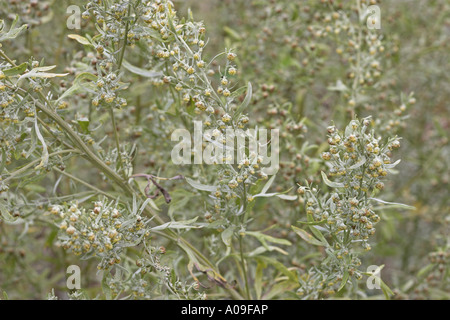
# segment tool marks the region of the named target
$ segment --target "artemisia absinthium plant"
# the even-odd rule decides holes
[[[213,137],[222,143],[226,129],[243,129],[249,120],[243,113],[251,98],[251,84],[247,88],[247,93],[239,107],[232,102],[245,92],[246,87],[232,93],[232,80],[237,71],[234,62],[237,54],[229,50],[224,53],[226,64],[218,85],[214,87],[210,78],[213,74],[202,56],[205,28],[202,24],[191,20],[183,24],[178,20],[171,2],[167,1],[119,1],[112,3],[93,1],[87,4],[83,19],[94,17],[99,34],[92,38],[73,35],[69,37],[95,50],[95,57],[91,54],[86,57],[96,62],[77,75],[72,86],[56,99],[48,91],[51,87],[50,79],[68,75],[47,72],[55,68],[42,66],[36,61],[18,64],[2,51],[6,73],[7,95],[3,97],[5,108],[12,106],[13,91],[17,98],[15,102],[27,108],[26,117],[35,118],[19,123],[25,126],[29,120],[33,124],[34,140],[42,145],[42,156],[7,177],[6,182],[33,166],[55,171],[111,199],[116,197],[65,172],[65,165],[55,167],[54,156],[81,154],[99,169],[107,183],[113,183],[125,193],[125,198],[106,204],[106,200],[96,201],[93,207],[79,205],[76,201],[68,204],[52,201],[47,204],[56,224],[60,230],[58,243],[63,247],[85,257],[95,255],[100,257],[99,269],[105,270],[104,282],[109,283],[111,279],[109,272],[114,265],[122,262],[121,254],[130,246],[144,245],[151,232],[173,228],[174,224],[166,224],[147,207],[149,200],[136,202],[136,193],[125,181],[132,171],[132,151],[121,148],[119,135],[116,127],[115,110],[126,107],[127,103],[120,95],[126,85],[121,82],[123,66],[133,73],[142,73],[141,69],[135,68],[124,60],[126,49],[141,40],[146,43],[150,58],[155,59],[162,70],[151,74],[154,86],[171,85],[187,106],[194,105],[193,115],[183,109],[182,114],[189,119],[196,114],[204,114],[203,122],[205,126],[213,129]],[[239,232],[244,283],[246,288],[246,296],[250,298],[242,248],[242,237],[245,231],[247,203],[254,201],[249,189],[257,179],[267,179],[260,166],[261,159],[254,154],[247,154],[236,167],[224,166],[219,170],[220,184],[213,189],[214,209],[221,220],[214,228],[229,230],[222,239],[229,247],[231,238]],[[96,142],[89,128],[89,119],[78,118],[78,128],[73,127],[57,114],[69,108],[71,97],[81,91],[93,94],[91,105],[100,111],[109,111],[115,142],[106,153],[100,141]],[[211,263],[204,258],[195,257],[200,253],[186,243],[177,239],[178,244],[188,251],[191,274],[193,267],[208,274],[209,278],[223,286],[235,296],[239,296],[212,267]],[[137,214],[138,206],[141,213],[145,211],[162,225],[151,228],[148,221]],[[15,38],[24,27],[18,29],[13,25],[6,39]],[[134,202],[131,210],[122,199],[132,196]],[[164,285],[178,283],[173,275]],[[30,94],[24,83],[26,79],[34,94]],[[41,130],[51,137],[50,144],[44,137]],[[138,296],[149,297],[148,293],[138,292]],[[56,124],[63,134],[51,128]],[[169,238],[174,236],[172,231],[166,231]],[[137,268],[143,272],[142,263],[138,263]],[[58,156],[57,161],[69,160]],[[4,156],[5,163],[9,165],[8,157]],[[41,119],[43,114],[50,119]],[[254,232],[255,238],[262,236]],[[11,108],[16,112],[21,109]]]
[[[415,101],[413,95],[399,97],[395,77],[387,71],[398,53],[398,39],[391,37],[380,30],[370,30],[363,19],[367,18],[366,7],[376,5],[377,1],[305,1],[299,6],[296,2],[264,0],[256,2],[219,1],[213,5],[224,11],[221,15],[228,40],[244,56],[258,55],[260,59],[254,59],[241,67],[241,78],[252,79],[254,90],[253,109],[260,111],[255,117],[260,125],[281,128],[283,152],[277,186],[281,191],[283,187],[304,179],[319,182],[321,176],[317,174],[317,162],[309,161],[315,150],[315,143],[320,144],[320,138],[312,143],[308,138],[316,133],[320,137],[319,127],[314,119],[319,119],[328,123],[331,119],[339,123],[356,114],[360,116],[373,115],[379,129],[393,135],[406,126],[407,110]],[[320,105],[324,111],[318,115],[315,108],[308,108],[309,104]],[[330,77],[329,70],[337,67],[339,78]],[[238,17],[224,14],[231,7]],[[307,127],[311,131],[306,135]]]
[[[11,59],[6,51],[0,51],[1,59],[2,127],[2,171],[6,179],[2,179],[2,191],[7,193],[1,204],[2,215],[12,222],[17,220],[19,216],[12,216],[9,212],[19,209],[18,204],[26,209],[19,215],[25,217],[33,204],[7,192],[9,183],[34,171],[39,174],[53,171],[85,186],[94,191],[86,199],[99,195],[105,196],[91,205],[81,206],[75,201],[68,203],[60,202],[63,196],[37,202],[40,212],[47,204],[51,219],[42,219],[48,223],[55,223],[60,230],[57,243],[78,255],[83,254],[84,258],[95,256],[100,257],[99,270],[105,270],[103,282],[107,284],[111,282],[111,271],[116,264],[123,264],[123,256],[127,256],[127,247],[143,246],[141,258],[132,269],[131,273],[124,276],[122,288],[104,293],[110,298],[122,294],[124,288],[132,292],[134,297],[147,298],[163,294],[181,298],[203,297],[201,292],[190,293],[192,288],[198,289],[198,281],[193,274],[193,269],[207,273],[210,279],[217,282],[235,297],[240,296],[215,269],[205,257],[189,243],[174,233],[176,224],[166,223],[153,211],[156,207],[150,197],[146,200],[126,182],[132,171],[131,157],[132,150],[121,149],[114,111],[127,106],[126,100],[119,96],[119,92],[126,87],[120,80],[120,73],[126,48],[138,40],[130,36],[139,27],[132,10],[143,16],[142,10],[147,13],[160,12],[160,8],[169,8],[171,4],[163,2],[120,1],[111,7],[114,14],[109,11],[109,5],[98,1],[88,3],[87,8],[95,14],[101,34],[90,40],[80,36],[69,36],[76,40],[95,49],[95,63],[91,69],[77,75],[72,86],[56,99],[53,95],[51,79],[67,76],[67,74],[50,73],[56,66],[41,66],[40,62],[32,60],[21,64]],[[64,120],[59,114],[69,108],[69,99],[80,92],[93,93],[92,106],[109,113],[113,130],[114,142],[106,154],[89,129],[89,119],[77,119],[78,127]],[[154,250],[149,246],[151,229],[153,234],[161,233],[188,252],[190,263],[188,268],[195,280],[192,285],[180,281],[171,268],[160,264],[158,256],[164,254],[166,250]],[[64,171],[66,162],[75,155],[80,155],[97,168],[107,183],[122,191],[119,196],[114,195],[115,191],[104,191]],[[23,157],[34,159],[11,173],[5,166],[10,165],[13,151],[15,156],[21,152]],[[10,31],[1,34],[0,41],[15,39],[27,26],[16,28],[17,18],[10,27]],[[141,277],[154,278],[159,272],[163,275],[158,287],[142,285],[140,290],[133,289],[137,283],[145,282]],[[21,219],[20,223],[33,224],[35,212],[31,212],[26,220]],[[20,141],[32,142],[29,150],[22,151]],[[153,218],[153,229],[148,225]],[[179,228],[190,228],[180,223]],[[82,16],[89,18],[86,11]],[[146,275],[149,270],[154,273]],[[5,26],[2,21],[2,31]],[[146,217],[140,216],[145,212]]]
[[[20,117],[24,139],[31,132],[31,138],[43,147],[32,149],[34,160],[17,172],[6,173],[6,185],[25,171],[35,167],[52,170],[81,184],[82,180],[63,171],[67,159],[58,156],[81,154],[100,170],[105,182],[120,190],[120,196],[113,190],[102,190],[91,185],[83,184],[94,191],[97,199],[90,204],[54,200],[41,202],[48,206],[48,215],[59,228],[58,244],[86,258],[95,255],[100,257],[99,269],[105,270],[104,289],[108,299],[130,291],[135,298],[151,298],[162,295],[178,298],[204,298],[197,282],[190,284],[180,280],[173,269],[162,263],[166,248],[150,245],[149,236],[158,235],[170,227],[147,207],[155,204],[150,200],[146,200],[124,181],[135,172],[133,164],[134,147],[119,144],[121,139],[115,124],[119,111],[127,106],[127,71],[140,77],[149,78],[161,97],[146,117],[162,140],[175,128],[181,126],[191,129],[192,120],[201,119],[205,128],[212,129],[212,139],[224,142],[226,129],[245,129],[250,120],[244,112],[252,99],[252,85],[235,90],[240,74],[239,55],[229,49],[210,60],[206,58],[205,47],[208,41],[204,24],[193,19],[178,19],[171,1],[90,1],[82,18],[95,24],[99,33],[93,37],[69,36],[87,47],[89,53],[81,59],[90,65],[83,69],[77,61],[66,71],[78,73],[73,86],[57,98],[47,92],[53,91],[49,80],[63,75],[48,73],[51,69],[32,59],[27,64],[17,64],[2,51],[7,111],[15,112],[23,106],[28,107]],[[299,188],[299,193],[306,199],[307,223],[318,227],[312,231],[328,254],[326,262],[300,276],[300,296],[313,298],[329,295],[346,285],[351,276],[360,279],[361,272],[357,270],[359,262],[353,242],[361,242],[363,250],[370,247],[367,237],[373,232],[377,218],[369,204],[374,201],[370,193],[383,187],[381,179],[389,170],[388,148],[395,148],[397,140],[381,141],[369,129],[369,118],[361,121],[354,119],[344,134],[330,127],[331,148],[322,158],[332,164],[325,182],[336,191],[322,196],[316,187]],[[190,180],[192,187],[210,193],[205,217],[211,230],[216,230],[228,250],[225,256],[217,255],[224,244],[217,245],[216,232],[207,240],[212,244],[209,248],[218,258],[212,263],[176,233],[167,232],[164,236],[178,243],[190,258],[188,269],[201,271],[223,286],[225,282],[215,268],[229,254],[241,265],[229,277],[241,280],[239,294],[228,286],[227,297],[261,297],[263,282],[273,284],[279,282],[290,290],[299,286],[295,273],[262,252],[287,252],[271,244],[291,245],[289,241],[251,230],[248,217],[258,197],[268,197],[267,191],[274,181],[272,177],[263,188],[259,180],[267,179],[257,155],[247,154],[247,158],[235,166],[219,164],[212,175],[193,169],[195,180]],[[107,145],[90,130],[85,118],[77,118],[78,126],[68,125],[57,115],[70,108],[74,102],[72,95],[83,89],[89,94],[83,96],[100,115],[108,115],[113,128],[113,141]],[[301,118],[293,117],[282,130],[287,129],[293,142],[298,134],[304,136],[306,130]],[[289,279],[264,280],[268,263]],[[206,225],[172,221],[172,228],[187,229]],[[242,240],[245,235],[247,249],[256,242],[263,245],[248,253],[243,250]],[[290,149],[299,161],[309,162],[292,143]],[[274,93],[275,87],[271,85],[262,85],[262,95]],[[141,50],[136,60],[125,52],[134,48]],[[138,115],[144,111],[141,105],[129,108]],[[5,151],[19,149],[21,145],[9,143]],[[303,237],[314,243],[305,231],[295,229]],[[21,202],[10,195],[7,209],[13,207],[13,201]],[[320,38],[321,32],[310,29],[310,36]],[[268,111],[271,116],[279,113],[274,104]],[[238,240],[240,253],[234,252],[233,240]],[[160,111],[167,107],[178,120]],[[145,67],[134,67],[138,59],[144,61]],[[128,247],[140,248],[139,254],[129,252]],[[155,280],[163,284],[154,291]],[[314,55],[313,45],[309,44],[309,54]],[[287,103],[284,116],[292,111]],[[115,277],[109,276],[109,270],[115,270]],[[339,21],[340,16],[333,16],[331,21]],[[256,289],[247,288],[253,281]],[[302,60],[302,66],[308,66],[308,61]],[[349,171],[361,174],[351,177]],[[258,241],[248,241],[249,235]],[[269,126],[276,128],[280,121]],[[217,62],[223,57],[223,66]],[[122,267],[129,271],[121,274]],[[167,152],[155,150],[166,156]],[[15,102],[20,108],[12,108]],[[72,298],[83,297],[75,294]]]
[[[173,6],[170,2],[157,1],[143,11],[143,19],[148,36],[148,51],[152,60],[148,63],[155,66],[161,66],[162,75],[151,82],[158,87],[169,86],[166,101],[177,101],[177,114],[191,123],[196,119],[202,120],[203,127],[210,132],[209,139],[225,146],[234,137],[226,133],[231,130],[234,134],[249,137],[244,132],[250,118],[244,114],[252,98],[252,84],[235,90],[237,69],[237,54],[231,50],[227,50],[206,63],[204,51],[207,41],[204,23],[197,22],[191,17],[184,23],[176,16]],[[197,182],[190,179],[188,181],[194,188],[210,192],[211,203],[207,203],[207,211],[204,216],[210,228],[220,231],[222,240],[227,247],[227,253],[231,248],[233,239],[239,239],[240,258],[243,271],[242,282],[246,289],[246,297],[250,298],[242,240],[246,232],[251,204],[261,189],[256,182],[266,180],[269,176],[263,171],[262,157],[255,153],[244,152],[241,161],[234,165],[227,164],[228,154],[224,153],[214,155],[212,162],[219,165],[212,179]],[[216,71],[212,66],[219,64],[218,60],[223,57],[224,65]],[[257,232],[252,232],[257,237],[265,237]],[[285,244],[290,242],[272,239]],[[236,155],[236,149],[232,149],[233,154]]]
[[[398,137],[384,138],[378,136],[372,126],[373,121],[369,118],[360,120],[355,119],[351,121],[344,131],[340,131],[333,125],[328,127],[328,143],[330,147],[328,151],[322,153],[322,157],[327,163],[329,168],[327,173],[322,172],[323,180],[331,189],[326,195],[313,186],[300,186],[298,191],[305,199],[307,219],[304,223],[308,225],[314,236],[297,227],[292,227],[303,239],[315,245],[324,246],[327,257],[317,266],[312,267],[304,274],[300,276],[301,287],[297,290],[298,295],[316,299],[320,297],[331,295],[342,289],[351,278],[361,280],[364,274],[357,268],[362,264],[358,254],[362,249],[367,251],[372,249],[368,239],[375,233],[375,226],[380,220],[380,216],[374,211],[373,202],[384,202],[373,197],[384,188],[383,180],[400,161],[392,162],[392,151],[401,147]]]

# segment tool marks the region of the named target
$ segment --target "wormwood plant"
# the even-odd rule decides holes
[[[299,228],[293,226],[294,230],[304,239],[314,245],[324,246],[327,256],[319,266],[312,267],[300,279],[301,286],[297,292],[308,297],[318,298],[322,292],[326,294],[333,294],[344,287],[351,276],[360,281],[363,276],[358,268],[361,264],[358,247],[367,251],[372,249],[368,238],[375,233],[375,224],[380,221],[380,217],[373,209],[373,202],[384,202],[371,196],[385,187],[382,180],[401,160],[391,163],[391,151],[400,147],[399,139],[395,137],[384,140],[380,137],[376,136],[374,130],[370,129],[371,123],[370,118],[366,118],[361,121],[352,120],[342,133],[334,126],[328,127],[330,149],[322,154],[322,158],[330,164],[328,174],[321,172],[325,183],[331,189],[329,193],[322,195],[317,188],[308,186],[299,188],[298,192],[306,198],[306,205],[307,221],[303,223],[308,225],[314,236]],[[387,295],[389,289],[384,285],[383,289]],[[332,182],[328,177],[335,177]],[[323,233],[329,236],[328,241]]]
[[[368,30],[363,22],[366,0],[338,3],[333,1],[309,2],[299,7],[288,1],[263,1],[240,4],[227,1],[219,5],[243,6],[235,15],[248,11],[258,18],[241,25],[244,33],[234,30],[233,21],[227,22],[225,45],[188,11],[187,15],[178,14],[171,0],[101,0],[81,2],[81,30],[61,32],[60,39],[67,42],[67,48],[58,47],[59,57],[51,57],[35,32],[58,17],[58,5],[52,1],[26,4],[21,1],[7,1],[0,8],[14,18],[2,21],[0,32],[0,57],[1,235],[5,248],[22,247],[31,239],[49,248],[50,274],[57,279],[48,285],[34,279],[42,297],[80,299],[205,299],[226,298],[241,299],[365,297],[366,289],[363,253],[376,246],[375,231],[386,207],[408,209],[412,207],[381,200],[378,194],[389,185],[385,181],[397,174],[393,151],[401,147],[397,134],[405,125],[407,110],[415,105],[414,94],[399,97],[390,75],[383,72],[393,63],[397,43]],[[198,152],[209,155],[210,163],[176,164],[170,161],[175,143],[171,135],[177,128],[193,132],[196,123],[206,130],[198,149],[182,157],[194,163]],[[234,139],[247,138],[281,157],[279,173],[268,175],[265,160],[250,148],[227,143]],[[68,293],[58,276],[71,264],[83,264],[82,277],[89,285]],[[252,128],[280,129],[280,145],[249,136]],[[430,255],[431,270],[442,274],[447,256],[442,249]],[[8,249],[8,262],[27,270],[21,259],[30,259],[27,252]],[[13,287],[15,267],[9,268],[0,277],[6,289]],[[381,280],[383,294],[387,299],[395,293]],[[243,155],[239,162],[229,164],[230,152]],[[341,61],[338,68],[331,56]],[[366,258],[377,254],[366,252]]]

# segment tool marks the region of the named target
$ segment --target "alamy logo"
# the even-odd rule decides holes
[[[70,15],[67,19],[66,24],[67,28],[70,30],[77,30],[81,29],[81,10],[79,6],[75,5],[71,5],[67,8],[66,13]]]
[[[379,6],[376,5],[372,5],[367,7],[366,12],[367,20],[366,22],[367,28],[371,30],[376,29],[381,29],[381,11]]]
[[[68,274],[72,274],[67,278],[66,285],[69,290],[77,289],[77,290],[81,289],[81,271],[79,266],[75,265],[71,265],[67,268],[66,273]]]
[[[367,273],[368,273],[372,274],[368,277],[366,284],[368,289],[380,289],[381,287],[381,279],[380,275],[382,267],[383,266],[381,266],[372,265],[367,268]]]
[[[249,129],[245,130],[239,129],[227,129],[223,132],[217,129],[209,129],[203,132],[202,121],[194,121],[194,134],[193,139],[188,129],[178,129],[173,132],[171,136],[172,141],[180,141],[172,150],[171,155],[172,163],[177,164],[220,164],[257,165],[261,166],[261,171],[267,175],[275,175],[279,168],[279,129],[274,129],[270,130],[270,139],[268,136],[269,130],[265,129]],[[267,153],[270,145],[270,155]]]

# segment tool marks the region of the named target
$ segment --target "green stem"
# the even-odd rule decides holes
[[[252,299],[250,294],[248,277],[247,276],[246,264],[244,255],[243,250],[243,241],[242,243],[243,236],[239,234],[239,247],[241,264],[243,272],[245,286],[246,296],[247,299]],[[243,211],[244,209],[243,219],[242,223],[245,224],[247,220],[248,215],[247,214],[247,193],[245,183],[243,183]]]
[[[128,7],[127,20],[125,28],[124,42],[120,53],[118,64],[118,70],[120,70],[122,65],[126,49],[128,40],[129,24],[129,20],[131,13],[131,2],[130,2]]]
[[[243,236],[240,235],[239,238],[239,246],[241,263],[243,271],[244,279],[245,286],[246,296],[247,299],[251,299],[248,281],[246,268],[244,255],[243,250],[243,244],[242,242]]]
[[[352,107],[351,112],[351,118],[353,119],[355,115],[355,109],[356,109],[358,105],[357,106],[358,101],[356,101],[356,96],[358,91],[359,83],[359,82],[361,78],[361,57],[362,35],[362,30],[360,25],[361,11],[361,0],[356,0],[357,4],[358,24],[357,50],[356,59],[357,57],[356,66],[356,75],[355,75],[352,87],[352,98],[354,98],[356,103],[355,107]]]
[[[113,129],[113,133],[115,141],[118,157],[118,161],[116,169],[119,171],[122,167],[123,166],[123,162],[120,149],[120,145],[117,127],[115,117],[113,108],[111,107],[109,110],[111,120]],[[123,178],[126,179],[125,172],[123,172]]]
[[[66,121],[61,118],[58,114],[43,104],[38,102],[36,107],[57,123],[63,130],[68,136],[75,146],[79,148],[83,152],[84,152],[87,158],[91,163],[102,171],[122,189],[129,195],[133,195],[133,191],[130,186],[127,185],[117,173],[110,168],[90,150],[90,149],[82,140]],[[40,92],[38,93],[46,100],[43,94]]]
[[[65,146],[69,149],[74,149],[73,146],[72,146],[66,142],[60,139],[51,129],[41,118],[37,116],[37,118],[38,122],[42,125],[46,132],[53,136],[57,141]]]
[[[23,173],[34,166],[38,165],[41,161],[40,157],[39,159],[34,160],[21,168],[13,172],[12,172],[10,176],[4,180],[5,183],[9,181],[10,180],[14,179],[14,177]],[[79,153],[81,152],[75,149],[70,149],[72,150],[63,150],[59,151],[49,154],[49,158],[53,156],[68,153]]]
[[[16,67],[17,67],[17,66],[14,61],[13,61],[5,54],[3,50],[0,50],[0,56],[4,58],[11,66]]]

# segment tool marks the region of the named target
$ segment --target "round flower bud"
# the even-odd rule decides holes
[[[323,152],[322,155],[322,159],[326,160],[327,161],[331,159],[331,154],[328,152]]]
[[[66,233],[70,235],[73,235],[74,234],[76,230],[73,226],[69,226],[66,230]]]
[[[236,60],[235,59],[237,55],[234,53],[231,52],[227,54],[227,59],[230,61]]]

